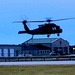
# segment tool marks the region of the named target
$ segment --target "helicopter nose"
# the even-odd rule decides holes
[[[60,33],[62,33],[62,29],[60,29]]]

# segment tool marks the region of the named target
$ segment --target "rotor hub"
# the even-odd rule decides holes
[[[21,23],[27,23],[27,21],[25,20]]]

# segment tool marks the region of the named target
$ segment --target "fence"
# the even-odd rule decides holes
[[[75,60],[75,56],[59,56],[61,57],[55,56],[34,56],[30,57],[0,57],[0,62],[9,62],[22,61],[60,61],[67,60],[65,61],[71,60]]]

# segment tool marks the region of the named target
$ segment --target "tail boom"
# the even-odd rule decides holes
[[[22,34],[27,33],[26,31],[19,31],[18,34]]]

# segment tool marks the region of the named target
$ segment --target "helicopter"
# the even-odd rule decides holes
[[[35,35],[47,35],[48,38],[51,34],[57,34],[57,36],[61,35],[59,34],[62,33],[63,30],[59,27],[61,26],[56,25],[55,23],[51,23],[51,22],[56,21],[66,20],[71,19],[75,19],[75,18],[65,18],[63,19],[59,19],[53,20],[49,19],[41,21],[29,21],[25,20],[21,21],[15,21],[18,23],[22,23],[24,27],[25,30],[17,32],[19,33],[17,34],[25,34],[23,33],[31,34],[33,39],[34,34]],[[38,25],[39,27],[35,29],[31,30],[28,28],[27,23],[29,22],[44,22],[46,24],[42,24]]]

